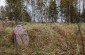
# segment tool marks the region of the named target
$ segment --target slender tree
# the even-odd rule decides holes
[[[85,0],[83,0],[83,7],[82,18],[82,22],[85,22],[85,7],[84,9],[85,4]]]
[[[49,12],[48,10],[49,14],[49,19],[53,20],[52,21],[52,22],[56,22],[57,20],[58,13],[57,9],[56,0],[51,0],[50,3],[49,8]]]
[[[60,6],[61,10],[61,12],[64,13],[65,17],[66,15],[66,22],[71,22],[72,23],[76,22],[77,10],[75,5],[74,7],[74,4],[75,0],[61,0],[60,4],[61,2]]]

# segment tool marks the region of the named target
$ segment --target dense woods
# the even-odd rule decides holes
[[[84,7],[85,3],[84,5],[85,1],[83,0],[16,0],[10,1],[12,0],[6,0],[7,5],[4,7],[0,7],[0,12],[1,10],[0,14],[1,12],[0,17],[2,19],[7,19],[8,17],[8,20],[14,20],[21,21],[25,21],[30,22],[28,21],[33,22],[61,22],[72,23],[81,22],[85,22],[85,16],[84,18],[85,14],[85,7],[84,9],[85,5]]]

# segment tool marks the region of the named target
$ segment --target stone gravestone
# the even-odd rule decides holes
[[[22,44],[27,45],[29,41],[28,33],[27,35],[27,31],[22,25],[18,25],[14,27],[16,28],[13,29],[13,39],[15,43],[19,45],[24,45]]]

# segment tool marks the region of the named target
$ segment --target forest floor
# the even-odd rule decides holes
[[[30,41],[29,40],[28,46],[23,46],[25,47],[20,46],[16,46],[13,42],[12,38],[13,28],[11,24],[7,24],[4,28],[4,31],[0,32],[0,55],[23,55],[21,54],[26,55],[64,55],[62,54],[67,55],[77,55],[79,53],[81,55],[82,50],[81,37],[78,31],[78,28],[76,24],[69,24],[53,23],[25,23],[25,25],[24,25],[28,32],[29,37]],[[83,22],[81,25],[81,29],[84,41],[85,41],[85,25]],[[0,30],[2,30],[1,28]]]

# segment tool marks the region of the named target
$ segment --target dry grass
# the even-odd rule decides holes
[[[29,45],[25,47],[17,46],[13,43],[12,38],[12,28],[11,26],[7,26],[5,29],[5,31],[1,34],[0,35],[0,55],[23,55],[21,54],[28,55],[61,55],[65,54],[63,55],[69,55],[67,54],[72,55],[76,55],[77,43],[79,47],[80,52],[79,50],[78,54],[79,53],[81,52],[81,45],[82,47],[80,37],[78,34],[77,30],[77,26],[74,24],[69,24],[71,25],[65,24],[49,23],[26,23],[25,27],[27,30],[30,38]],[[82,33],[85,39],[85,30],[84,26],[85,28],[84,24],[82,24],[81,29],[82,29]]]

